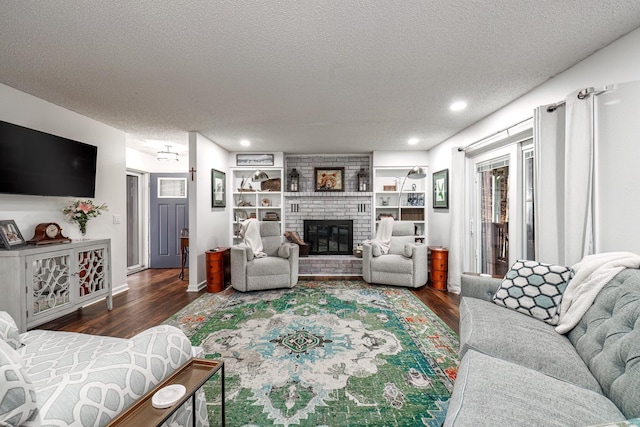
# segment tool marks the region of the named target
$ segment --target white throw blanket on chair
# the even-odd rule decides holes
[[[268,255],[263,251],[263,247],[260,232],[260,224],[256,218],[250,218],[242,222],[241,227],[240,234],[243,239],[244,243],[252,250],[256,258],[266,257]]]
[[[563,296],[560,309],[560,317],[559,322],[555,329],[558,333],[565,334],[575,327],[592,304],[600,291],[613,277],[625,268],[640,268],[640,256],[629,252],[612,252],[586,256],[579,262],[572,266],[575,274],[568,284]]]
[[[376,235],[375,239],[371,240],[367,240],[363,243],[368,243],[372,245],[372,250],[373,256],[378,256],[389,252],[391,238],[393,229],[394,219],[391,217],[384,217],[380,222],[376,231]]]

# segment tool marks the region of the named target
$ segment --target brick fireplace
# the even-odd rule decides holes
[[[296,232],[307,242],[304,225],[304,220],[319,220],[352,221],[352,236],[351,247],[347,253],[351,253],[355,246],[363,241],[372,238],[372,192],[357,192],[357,174],[360,169],[370,170],[371,160],[369,155],[347,155],[343,156],[310,155],[306,156],[286,156],[285,177],[293,167],[300,173],[299,185],[301,192],[285,192],[285,221],[284,230]],[[345,179],[345,192],[315,192],[313,185],[314,167],[344,167]],[[289,179],[285,178],[285,187]]]
[[[310,255],[351,255],[353,248],[353,220],[304,220],[304,239],[310,246]]]
[[[310,257],[300,257],[299,275],[313,275],[362,276],[362,260],[353,256],[352,252],[356,245],[372,237],[372,192],[358,192],[357,175],[361,168],[371,172],[371,157],[367,155],[346,155],[340,156],[318,155],[292,155],[285,158],[284,202],[285,216],[284,230],[297,232],[304,240],[315,239],[305,227],[305,221],[333,221],[350,223],[352,239],[341,246],[340,250],[327,255],[318,255],[312,252]],[[314,171],[315,167],[344,167],[345,181],[345,192],[314,192]],[[299,192],[287,192],[288,174],[294,167],[299,173]],[[331,243],[324,245],[330,247]],[[372,188],[370,182],[368,188]]]

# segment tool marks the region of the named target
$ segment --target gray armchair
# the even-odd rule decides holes
[[[414,228],[413,223],[403,222],[394,222],[390,245],[388,254],[373,256],[373,246],[369,243],[363,244],[363,279],[368,283],[392,285],[416,288],[426,284],[428,277],[428,249],[425,244],[415,243]]]
[[[299,249],[297,245],[289,243],[282,243],[280,224],[276,222],[265,221],[260,223],[260,233],[263,249],[267,256],[260,258],[255,257],[252,250],[244,243],[232,246],[231,251],[231,284],[236,290],[244,292],[249,291],[282,288],[292,288],[298,283],[298,269]]]

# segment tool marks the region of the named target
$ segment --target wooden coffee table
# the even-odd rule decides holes
[[[225,398],[224,389],[224,362],[222,361],[197,358],[193,358],[134,404],[111,422],[108,426],[129,426],[133,427],[148,426],[158,426],[163,423],[185,403],[188,399],[192,398],[192,412],[193,426],[196,427],[196,404],[195,393],[216,373],[220,370],[221,386],[221,425],[225,426],[225,419],[224,402]],[[169,408],[159,409],[152,406],[152,398],[156,391],[171,384],[181,384],[186,387],[186,393],[178,402]]]

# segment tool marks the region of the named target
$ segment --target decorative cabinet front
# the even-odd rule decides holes
[[[34,248],[30,247],[15,251],[4,251],[0,253],[0,272],[10,272],[0,278],[0,288],[5,296],[0,303],[0,309],[8,311],[16,321],[21,331],[44,323],[71,312],[82,306],[101,298],[106,298],[108,310],[112,310],[112,292],[110,262],[110,240],[92,240]]]

